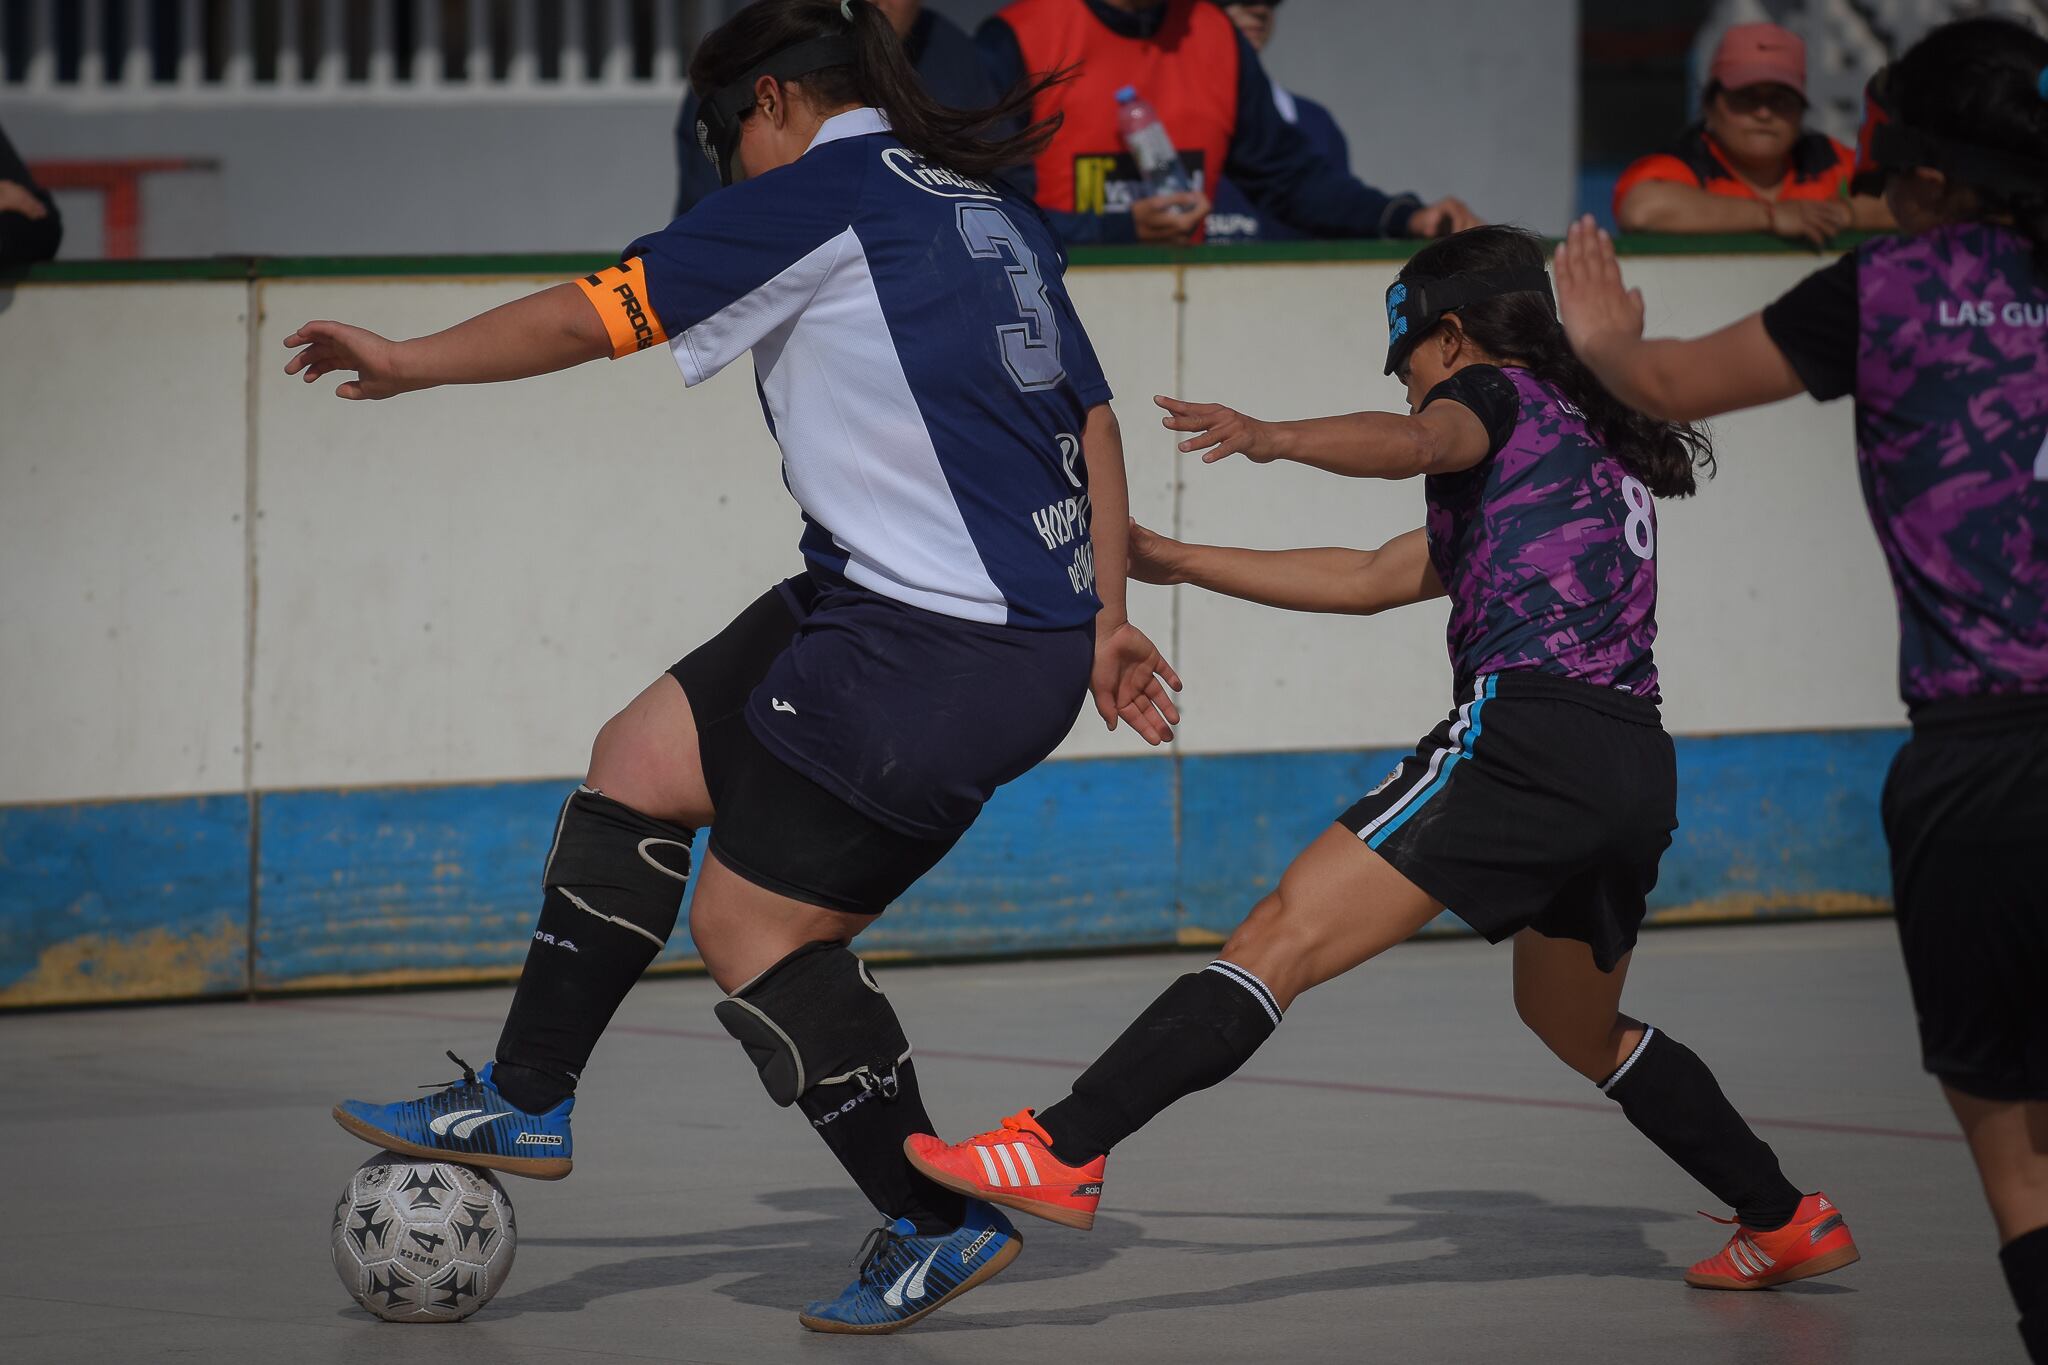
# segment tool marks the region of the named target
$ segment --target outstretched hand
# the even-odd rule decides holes
[[[1131,518],[1128,529],[1128,575],[1131,579],[1150,584],[1171,585],[1180,581],[1175,553],[1185,548],[1181,542],[1153,531]]]
[[[1553,277],[1561,321],[1575,352],[1588,361],[1604,347],[1639,340],[1644,332],[1645,306],[1641,290],[1625,287],[1612,238],[1588,214],[1575,223],[1553,254]]]
[[[1181,715],[1170,692],[1181,689],[1181,680],[1144,633],[1127,621],[1097,637],[1090,687],[1097,710],[1109,730],[1115,731],[1119,716],[1152,745],[1170,742]]]
[[[1191,438],[1180,442],[1177,448],[1185,454],[1201,450],[1203,462],[1214,463],[1233,454],[1241,454],[1256,463],[1266,463],[1278,457],[1272,424],[1251,418],[1233,409],[1217,404],[1198,404],[1163,396],[1155,396],[1154,402],[1167,413],[1162,425],[1169,430],[1196,433]]]
[[[353,371],[358,378],[341,383],[335,391],[338,397],[351,400],[382,399],[425,386],[407,382],[397,373],[399,344],[362,328],[331,321],[308,321],[283,341],[286,348],[301,348],[285,365],[287,375],[301,375],[307,384],[333,371]]]

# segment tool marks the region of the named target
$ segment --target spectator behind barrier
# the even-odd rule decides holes
[[[1207,240],[1212,243],[1303,239],[1309,235],[1261,211],[1226,177],[1216,184],[1215,207],[1207,222]],[[1291,93],[1274,82],[1272,87],[1276,108],[1284,120],[1301,131],[1322,163],[1346,174],[1350,174],[1349,142],[1329,110],[1314,100]],[[1254,3],[1239,3],[1235,0],[1216,0],[1261,58],[1273,34],[1279,0],[1258,0]]]
[[[1000,89],[1012,89],[1029,74],[1073,68],[1073,78],[1041,96],[1031,112],[1035,119],[1061,113],[1065,121],[1046,150],[1012,180],[1035,197],[1068,244],[1200,241],[1212,201],[1198,189],[1227,175],[1256,207],[1307,235],[1318,237],[1436,236],[1478,224],[1471,210],[1454,197],[1427,204],[1413,194],[1389,196],[1318,158],[1304,133],[1280,116],[1271,84],[1249,43],[1210,0],[1015,0],[981,25],[975,39]],[[1148,196],[1118,133],[1116,92],[1128,84],[1158,111],[1199,191]]]
[[[1672,152],[1645,157],[1630,165],[1617,184],[1613,200],[1616,221],[1624,231],[1691,233],[1766,232],[1820,246],[1845,228],[1889,229],[1895,225],[1880,198],[1850,195],[1854,152],[1819,131],[1804,131],[1806,62],[1804,40],[1784,28],[1765,22],[1732,26],[1723,37],[1711,65],[1700,122],[1683,132]]]
[[[33,181],[27,167],[0,129],[0,267],[18,267],[55,257],[63,236],[62,220],[53,197]]]
[[[923,0],[872,0],[902,39],[907,56],[928,91],[939,103],[958,109],[984,109],[996,103],[1001,93],[986,71],[969,35],[951,20],[924,7]],[[675,214],[680,216],[720,186],[717,173],[699,147],[695,132],[699,101],[693,90],[684,97],[675,132],[679,185]]]

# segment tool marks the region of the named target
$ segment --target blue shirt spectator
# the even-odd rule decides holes
[[[1209,219],[1207,240],[1212,243],[1303,240],[1312,236],[1260,209],[1227,177],[1217,187],[1214,208]],[[1281,117],[1301,131],[1320,160],[1344,174],[1351,174],[1348,141],[1332,114],[1320,103],[1289,92],[1276,84],[1272,89]]]
[[[924,7],[923,0],[873,0],[902,38],[907,56],[929,92],[937,102],[957,109],[981,109],[996,103],[1003,91],[988,74],[969,35],[949,19]],[[680,216],[721,186],[716,172],[698,145],[695,129],[699,104],[694,90],[685,96],[675,131],[680,186],[674,214]]]
[[[1258,208],[1226,177],[1217,187],[1214,208],[1208,221],[1207,240],[1211,243],[1300,240],[1311,236]],[[1347,174],[1351,172],[1348,140],[1327,107],[1304,96],[1293,94],[1275,82],[1272,87],[1275,103],[1282,118],[1302,132],[1321,161]],[[1280,0],[1255,0],[1251,3],[1217,0],[1254,50],[1263,56],[1274,32]]]

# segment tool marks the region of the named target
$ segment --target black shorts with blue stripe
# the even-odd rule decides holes
[[[1492,943],[1524,930],[1588,943],[1601,970],[1611,970],[1634,945],[1663,854],[1677,826],[1675,754],[1655,703],[1615,689],[1533,671],[1484,674],[1460,688],[1461,702],[1376,789],[1339,817],[1339,823]]]

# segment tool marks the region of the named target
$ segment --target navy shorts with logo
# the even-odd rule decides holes
[[[1524,929],[1588,944],[1601,971],[1611,971],[1634,945],[1662,857],[1677,826],[1675,754],[1655,703],[1616,689],[1529,670],[1482,675],[1458,689],[1464,700],[1379,787],[1340,816],[1338,821],[1420,888],[1493,943]]]
[[[715,637],[670,669],[690,699],[714,807],[710,851],[731,870],[756,884],[805,902],[866,915],[883,911],[958,841],[996,789],[1039,764],[1066,737],[1084,701],[1093,657],[1093,626],[1037,631],[968,621],[912,607],[815,569],[772,588]]]

